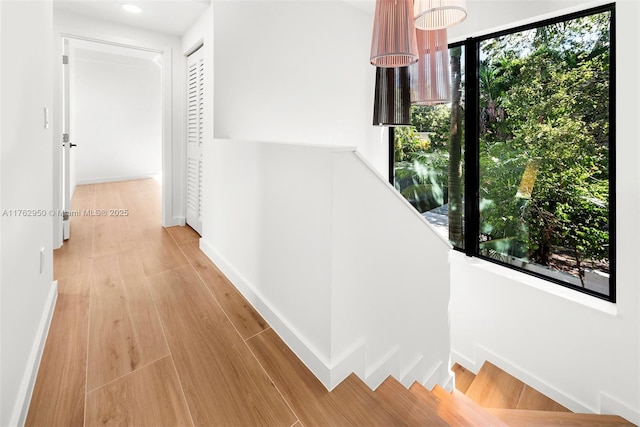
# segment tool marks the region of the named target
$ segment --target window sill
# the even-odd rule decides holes
[[[537,289],[538,291],[561,298],[565,300],[602,313],[613,317],[617,317],[617,305],[613,303],[601,299],[545,280],[498,264],[474,257],[469,257],[462,253],[457,251],[452,251],[452,256],[457,257],[460,261],[465,260],[464,262],[471,266],[485,271],[511,280],[521,285]]]

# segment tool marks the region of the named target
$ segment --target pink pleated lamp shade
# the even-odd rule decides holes
[[[417,46],[415,36],[413,12],[414,13],[412,0],[376,0],[370,60],[371,64],[380,67],[398,67],[407,66],[417,61]]]
[[[414,6],[415,28],[422,30],[433,30],[446,28],[461,22],[467,17],[466,0],[415,0]]]
[[[411,104],[416,105],[430,105],[447,103],[451,101],[449,53],[446,29],[429,31],[416,30],[419,55],[419,61],[409,67],[411,82]]]

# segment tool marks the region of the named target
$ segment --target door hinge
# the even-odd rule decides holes
[[[65,133],[64,135],[63,133],[63,143],[68,143],[70,139],[69,134]]]
[[[69,59],[68,55],[63,55],[62,58],[62,63],[65,65],[69,64]]]

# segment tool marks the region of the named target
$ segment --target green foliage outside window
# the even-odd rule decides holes
[[[578,277],[583,285],[585,267],[608,273],[609,139],[609,13],[602,13],[485,41],[481,44],[480,91],[480,150],[481,246],[488,255],[497,252],[554,269],[566,271]],[[539,166],[529,199],[516,196],[526,165],[533,161]]]
[[[448,148],[450,125],[450,107],[445,105],[412,107],[412,127],[395,127],[395,187],[421,212],[426,212],[447,203],[447,171],[449,160]]]

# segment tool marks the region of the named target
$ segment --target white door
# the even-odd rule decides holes
[[[203,48],[201,47],[187,58],[187,156],[186,221],[189,226],[202,235],[201,205],[202,197],[201,193],[202,185],[202,158],[204,91],[204,65]]]
[[[69,48],[69,39],[63,39],[62,78],[62,118],[63,162],[62,187],[63,231],[63,240],[70,239],[70,230],[71,192],[70,175],[71,177],[71,158],[70,149],[76,145],[71,143],[70,126],[70,91]]]

